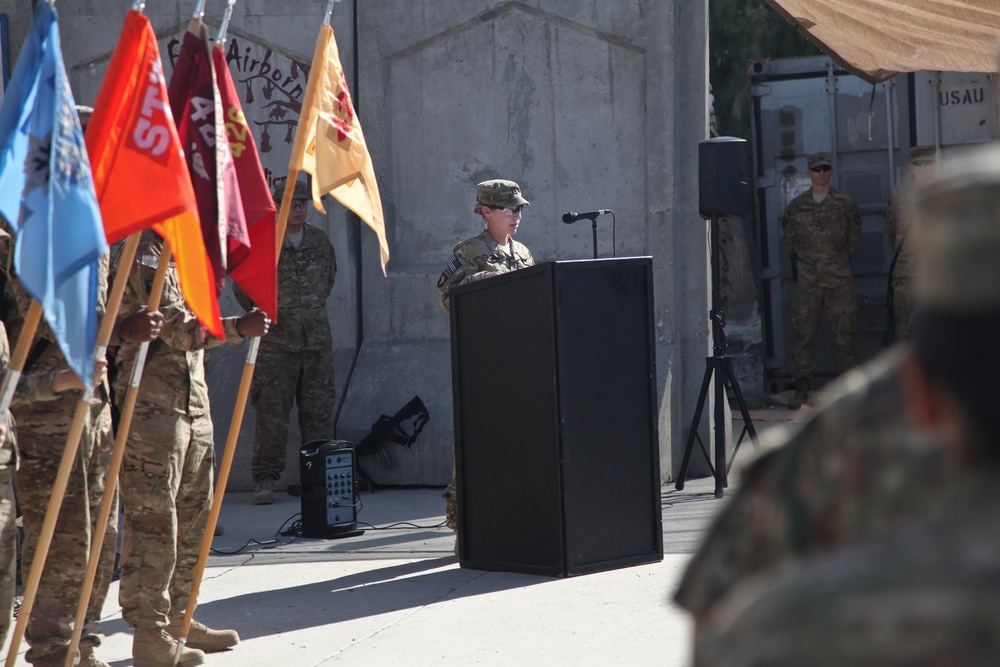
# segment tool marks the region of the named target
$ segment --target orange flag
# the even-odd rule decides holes
[[[320,198],[325,194],[330,193],[367,223],[378,236],[383,274],[389,257],[382,206],[372,161],[348,89],[332,28],[326,23],[320,29],[289,165],[290,169],[311,173],[315,208],[324,211]]]
[[[151,226],[171,247],[185,300],[195,315],[211,334],[219,338],[225,337],[213,282],[214,277],[204,246],[193,188],[169,105],[156,37],[146,16],[130,9],[96,102],[85,137],[108,242],[113,243]]]
[[[226,131],[235,165],[243,211],[250,241],[249,254],[238,264],[230,269],[230,276],[273,321],[277,323],[277,276],[276,207],[270,193],[253,136],[246,122],[222,46],[217,44],[212,51]]]

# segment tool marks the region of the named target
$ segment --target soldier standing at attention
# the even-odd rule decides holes
[[[240,344],[245,336],[260,336],[267,332],[269,319],[259,310],[239,317],[224,317],[225,341],[209,336],[185,304],[174,267],[167,271],[160,309],[165,319],[159,337],[149,347],[120,476],[124,511],[120,597],[123,619],[134,629],[133,654],[135,667],[174,666],[176,641],[186,608],[212,501],[214,453],[212,421],[204,369],[204,349],[225,343]],[[129,273],[121,313],[139,312],[146,302],[162,254],[163,240],[149,229],[143,233],[133,267],[116,267]],[[234,630],[214,630],[194,620],[177,666],[188,667],[204,663],[204,653],[226,649],[238,643],[239,637]],[[116,399],[124,404],[139,345],[124,343],[117,356]]]
[[[914,307],[911,283],[914,273],[914,262],[908,237],[912,213],[911,208],[914,191],[933,174],[935,165],[935,151],[933,146],[916,146],[911,149],[909,164],[910,179],[905,183],[895,188],[891,194],[885,214],[885,231],[893,257],[889,279],[892,289],[892,315],[896,339],[905,339]]]
[[[333,415],[336,396],[331,327],[326,303],[335,281],[337,269],[335,252],[326,233],[305,221],[312,197],[310,189],[303,180],[294,185],[293,199],[278,264],[278,320],[261,342],[251,388],[251,401],[256,413],[252,475],[255,483],[252,504],[272,504],[276,484],[284,470],[287,456],[289,415],[294,404],[298,404],[298,419],[303,443],[321,439],[332,439],[335,434]],[[249,311],[255,304],[234,282],[234,294],[242,307]],[[286,185],[281,182],[272,192],[276,203],[280,204]]]
[[[520,225],[522,208],[531,204],[522,196],[519,184],[508,180],[494,179],[479,183],[476,187],[477,199],[473,212],[483,218],[485,229],[479,234],[455,246],[437,283],[440,302],[445,309],[450,309],[449,291],[453,287],[535,265],[528,247],[512,239]],[[453,479],[446,490],[446,525],[453,530],[457,530],[457,490],[456,475],[453,467]]]
[[[795,395],[788,407],[796,409],[807,401],[815,363],[815,344],[822,312],[825,307],[832,326],[841,373],[856,365],[854,342],[858,313],[849,261],[859,247],[861,230],[860,210],[852,198],[830,187],[832,165],[829,153],[815,153],[808,156],[808,174],[812,182],[811,188],[788,203],[781,223],[787,248],[797,273],[792,323],[796,339],[795,362]]]

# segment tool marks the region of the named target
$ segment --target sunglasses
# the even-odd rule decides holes
[[[810,170],[812,171],[821,173],[830,172],[832,168],[828,165],[824,165],[813,168]]]
[[[487,207],[494,210],[502,211],[506,216],[511,217],[522,212],[524,205],[519,205],[515,207],[507,207],[503,208],[491,206]]]

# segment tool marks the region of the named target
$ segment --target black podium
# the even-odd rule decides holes
[[[459,511],[459,554],[462,567],[559,576],[567,576],[662,560],[662,546],[651,258],[551,262],[453,289],[451,300],[452,367]]]

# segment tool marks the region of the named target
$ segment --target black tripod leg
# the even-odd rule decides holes
[[[731,358],[727,357],[724,363],[724,370],[726,379],[733,391],[744,422],[744,428],[750,437],[755,449],[759,449],[759,441],[744,398],[732,367],[732,363]],[[729,463],[726,469],[728,474],[742,441],[742,434],[739,441],[736,445]]]
[[[677,480],[675,487],[678,490],[683,490],[695,438],[697,437],[697,428],[700,422],[708,391],[710,384],[713,371],[713,362],[712,358],[706,358],[706,369],[697,404],[692,423],[690,429]],[[710,459],[708,464],[712,465]]]

